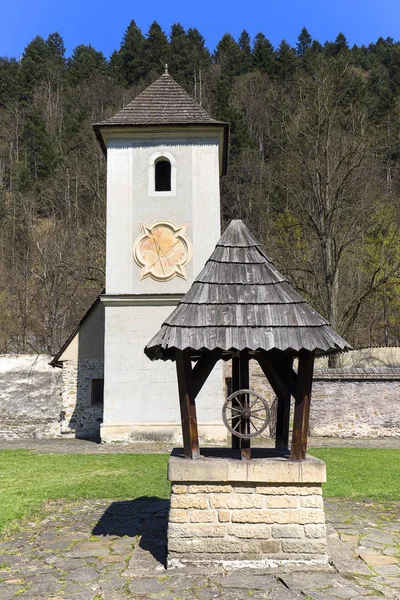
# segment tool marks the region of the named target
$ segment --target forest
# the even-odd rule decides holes
[[[166,62],[170,73],[213,117],[230,123],[229,172],[221,181],[222,215],[225,226],[233,218],[243,218],[278,267],[317,310],[355,347],[400,344],[400,142],[400,43],[388,37],[366,46],[351,46],[341,32],[334,41],[320,43],[303,27],[293,48],[284,39],[276,49],[261,31],[252,40],[245,30],[236,41],[229,33],[223,36],[211,54],[199,30],[173,24],[168,35],[155,21],[145,35],[132,19],[117,50],[108,58],[90,45],[78,45],[67,59],[63,38],[57,33],[31,40],[20,59],[0,57],[0,353],[55,353],[104,286],[105,274],[105,160],[92,129],[92,124],[113,115],[162,73]]]

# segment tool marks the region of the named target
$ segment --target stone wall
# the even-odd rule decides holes
[[[31,438],[54,437],[59,433],[60,415],[62,409],[61,388],[62,369],[55,369],[49,365],[51,357],[46,355],[21,355],[12,354],[0,356],[0,438]]]
[[[384,366],[385,353],[381,350],[380,363],[377,356],[367,357],[375,366],[365,367],[365,355],[360,351],[354,351],[353,363],[364,365],[360,367],[351,366],[351,362],[347,353],[341,360],[348,360],[345,367],[330,369],[323,367],[325,361],[317,360],[313,381],[313,388],[310,418],[310,435],[314,436],[354,437],[400,437],[400,367],[392,366]],[[250,361],[251,388],[264,395],[275,417],[274,404],[275,395],[259,366],[255,361]],[[273,436],[274,423],[272,421],[264,436]],[[225,377],[231,377],[231,367],[229,363],[225,368]],[[291,424],[293,420],[293,399],[291,409]]]
[[[321,369],[316,371],[314,377],[312,402],[310,416],[310,434],[315,436],[358,437],[400,437],[400,368],[373,368]]]
[[[104,379],[104,361],[96,359],[89,360],[69,361],[63,362],[62,377],[62,416],[60,430],[63,435],[72,437],[97,439],[100,435],[100,428],[103,418],[103,406],[96,405],[92,405],[92,379]]]
[[[213,559],[258,561],[262,559],[280,563],[318,559],[326,553],[326,533],[321,486],[295,485],[228,485],[224,484],[204,485],[189,484],[187,485],[174,485],[172,489],[168,536],[169,563],[177,558],[181,560],[191,554],[197,555],[199,560]]]
[[[249,561],[266,566],[274,566],[297,563],[326,563],[326,533],[321,484],[326,480],[325,463],[309,457],[304,461],[292,461],[286,457],[266,457],[248,461],[243,461],[220,457],[203,457],[197,460],[186,460],[174,451],[169,462],[169,477],[172,485],[168,532],[168,566],[178,566],[182,563],[211,562],[233,562],[238,566],[249,566]]]

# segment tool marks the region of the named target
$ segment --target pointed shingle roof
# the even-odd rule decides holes
[[[165,73],[142,92],[114,116],[95,125],[145,125],[174,124],[201,124],[224,125],[213,118],[167,73]]]
[[[193,356],[197,356],[206,350],[228,352],[235,350],[268,351],[274,349],[296,353],[302,349],[313,351],[318,355],[326,355],[350,349],[346,341],[333,331],[326,320],[316,312],[277,270],[272,262],[262,251],[259,244],[241,220],[235,220],[230,223],[205,266],[176,308],[163,324],[160,330],[146,346],[145,353],[151,359],[173,359],[175,349],[190,350]]]

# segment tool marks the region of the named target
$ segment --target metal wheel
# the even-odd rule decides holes
[[[265,430],[270,421],[270,411],[267,403],[264,397],[259,393],[249,389],[241,389],[231,394],[224,403],[222,411],[222,418],[225,425],[230,433],[239,438],[248,439],[258,436]]]

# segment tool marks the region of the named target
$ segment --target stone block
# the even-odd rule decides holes
[[[255,493],[256,487],[254,486],[249,486],[235,485],[235,487],[234,488],[237,493],[244,494],[250,494]]]
[[[231,494],[227,495],[225,494],[223,495],[216,495],[210,497],[210,506],[213,508],[227,508],[231,509],[254,508],[263,508],[264,504],[264,500],[262,497],[255,494]]]
[[[325,524],[308,524],[310,525],[305,525],[305,536],[308,538],[313,538],[317,539],[322,538],[326,538],[326,528]]]
[[[302,554],[326,554],[326,540],[282,540],[282,547],[283,551],[287,553]]]
[[[266,499],[266,508],[299,508],[299,501],[298,497],[294,496],[281,495],[281,496],[275,495],[277,496],[271,496]]]
[[[172,488],[172,492],[175,494],[186,494],[188,490],[187,486],[185,485],[173,485]]]
[[[224,494],[232,492],[232,485],[190,485],[188,490],[190,494],[195,494],[202,493],[200,494],[209,493],[224,493]]]
[[[272,525],[271,529],[271,533],[272,537],[277,539],[288,538],[302,538],[304,530],[302,526],[298,525]]]
[[[228,526],[228,535],[233,537],[253,539],[267,539],[271,537],[271,528],[269,525],[261,524],[232,524]]]
[[[263,541],[261,544],[262,552],[265,554],[276,554],[280,552],[280,542],[276,540],[269,540],[267,541]]]
[[[170,553],[189,554],[196,553],[201,554],[205,553],[222,555],[220,554],[236,554],[240,553],[240,544],[241,543],[227,540],[209,539],[194,540],[190,539],[191,540],[171,540],[168,544],[168,550]],[[219,556],[215,558],[222,558]]]
[[[245,541],[247,542],[242,542],[241,547],[241,549],[242,553],[246,554],[246,558],[248,559],[247,555],[251,553],[259,554],[261,551],[261,543],[258,541]]]
[[[169,515],[169,521],[172,523],[186,523],[188,520],[188,511],[186,510],[175,509],[171,509]]]
[[[303,486],[304,485],[283,486],[270,485],[268,486],[257,486],[255,489],[256,493],[266,495],[291,495],[300,496],[317,494],[321,494],[321,486],[317,487]]]
[[[187,509],[191,508],[198,509],[208,509],[209,507],[207,499],[205,497],[193,495],[191,496],[187,495],[177,496],[173,494],[171,497],[171,508],[182,509]]]
[[[233,481],[238,483],[243,482],[248,488],[251,483],[259,484],[260,482],[286,484],[321,483],[326,481],[326,466],[324,462],[308,455],[305,461],[294,461],[284,457],[269,457],[244,461],[240,461],[224,456],[222,449],[220,457],[202,457],[195,461],[188,461],[183,456],[171,455],[168,465],[168,479],[174,483],[183,482],[208,482],[229,483]]]
[[[311,496],[307,496],[301,497],[300,502],[300,506],[306,508],[323,508],[323,502],[322,495],[309,495]]]
[[[191,510],[189,519],[191,523],[209,523],[216,522],[217,512],[212,510]]]
[[[264,510],[234,510],[232,513],[232,523],[256,523],[279,524],[317,524],[325,522],[324,514],[322,510],[314,509],[290,509],[280,510],[276,509]]]
[[[226,525],[218,524],[184,524],[170,523],[168,529],[168,539],[177,538],[186,538],[207,537],[211,538],[216,537],[224,537],[226,530]]]
[[[231,518],[231,512],[228,510],[219,510],[218,513],[218,520],[222,523],[229,522]]]

